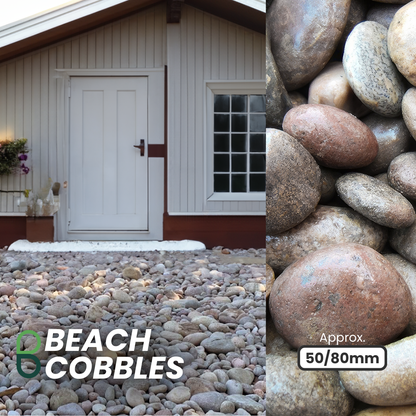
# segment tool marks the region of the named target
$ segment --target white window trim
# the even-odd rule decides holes
[[[217,81],[205,81],[206,106],[205,129],[205,146],[206,162],[205,175],[206,201],[239,201],[243,202],[250,201],[266,201],[266,192],[228,193],[213,192],[213,156],[214,151],[213,142],[213,103],[215,94],[266,94],[266,86],[264,80],[237,81]]]

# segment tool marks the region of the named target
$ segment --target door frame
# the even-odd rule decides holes
[[[164,73],[165,67],[152,69],[56,69],[57,77],[57,100],[58,104],[57,113],[57,166],[58,178],[51,180],[61,182],[60,197],[60,209],[56,215],[55,234],[55,241],[87,239],[107,241],[116,240],[163,240],[164,185],[164,158],[157,154],[154,158],[149,152],[149,145],[164,146],[165,142],[164,125],[165,121],[164,108],[165,78]],[[89,231],[81,232],[68,232],[68,222],[70,218],[69,197],[69,169],[70,109],[71,77],[98,77],[102,76],[109,77],[129,77],[146,76],[148,80],[148,137],[144,154],[148,156],[148,193],[149,215],[149,231],[137,232],[138,231],[115,232],[105,231],[93,233],[94,238],[88,236],[93,234]]]

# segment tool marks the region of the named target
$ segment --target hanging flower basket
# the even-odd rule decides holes
[[[24,164],[28,157],[27,154],[29,151],[27,148],[27,138],[22,138],[17,140],[6,140],[0,141],[0,176],[4,175],[8,175],[21,172],[21,173],[25,174],[29,173],[30,169]]]

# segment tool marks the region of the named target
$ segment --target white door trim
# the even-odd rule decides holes
[[[81,69],[55,70],[58,81],[58,100],[57,117],[58,129],[57,134],[58,176],[57,180],[61,183],[61,190],[60,195],[61,207],[56,216],[57,217],[55,235],[58,241],[86,239],[88,234],[82,232],[68,233],[69,210],[68,205],[68,189],[63,186],[69,179],[69,131],[70,109],[69,103],[70,97],[70,78],[78,76],[148,76],[148,144],[164,144],[164,67],[154,69],[90,69]],[[164,182],[164,158],[149,158],[148,164],[149,192],[149,232],[143,232],[99,232],[100,240],[159,240],[163,239]],[[68,182],[68,187],[72,185]]]

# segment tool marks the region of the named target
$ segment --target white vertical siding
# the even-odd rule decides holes
[[[140,68],[160,68],[166,64],[166,26],[165,5],[162,4],[116,22],[67,40],[0,65],[0,137],[27,138],[30,150],[28,164],[32,170],[25,176],[17,175],[0,178],[0,190],[13,190],[38,189],[46,184],[49,177],[55,182],[64,157],[57,144],[58,129],[65,128],[57,125],[60,95],[57,82],[60,82],[55,69],[65,69]],[[0,193],[0,212],[19,212],[16,201],[20,193]]]
[[[175,24],[168,25],[168,59],[168,97],[169,101],[168,124],[168,209],[170,213],[236,212],[265,213],[265,203],[248,201],[242,202],[212,202],[206,203],[204,171],[207,157],[204,140],[205,127],[205,80],[258,80],[265,79],[265,36],[185,5],[183,6],[180,27]]]

